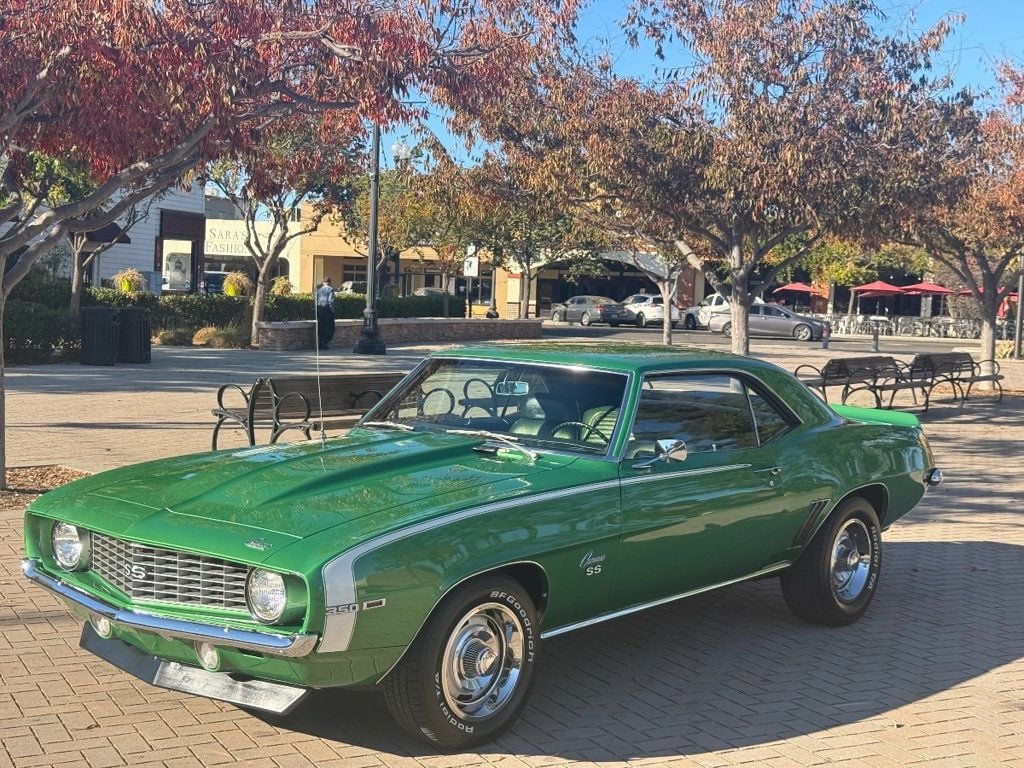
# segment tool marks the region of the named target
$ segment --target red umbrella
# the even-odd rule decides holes
[[[952,290],[936,284],[928,282],[922,282],[917,284],[902,287],[903,292],[912,295],[946,295],[955,293]]]
[[[903,289],[880,280],[874,282],[852,288],[851,290],[857,292],[870,292],[874,294],[898,294],[903,292]]]
[[[775,289],[772,293],[775,294],[785,291],[791,291],[811,294],[818,293],[812,286],[799,282],[793,282]]]

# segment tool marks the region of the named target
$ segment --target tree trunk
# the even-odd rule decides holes
[[[671,319],[674,294],[674,281],[670,280],[664,280],[657,283],[663,302],[664,308],[662,330],[662,341],[664,345],[669,346],[672,344],[672,328]]]
[[[265,307],[269,289],[269,276],[277,261],[277,257],[270,257],[259,269],[253,302],[250,346],[258,346],[258,323],[262,321],[265,315]]]
[[[70,309],[73,314],[78,314],[80,307],[82,288],[82,278],[83,266],[81,262],[81,255],[73,250],[72,263],[72,273],[70,303]]]
[[[443,313],[445,318],[449,318],[449,297],[448,288],[450,279],[447,273],[442,273],[441,277],[442,279],[442,287],[443,291],[442,298],[442,305]]]
[[[981,331],[979,353],[980,361],[991,361],[995,358],[996,338],[996,323],[1000,299],[995,281],[985,274],[983,281],[984,294],[979,306],[981,318]],[[982,374],[989,374],[993,373],[993,366],[991,362],[985,362],[982,366]],[[993,390],[995,385],[991,382],[979,382],[978,388],[985,390]]]
[[[6,458],[6,400],[5,377],[5,340],[3,330],[3,322],[5,314],[6,297],[2,286],[0,286],[0,489],[7,489],[6,474],[7,465]],[[4,263],[5,259],[0,259],[0,266]]]
[[[520,319],[528,319],[530,315],[531,287],[531,270],[528,268],[522,272],[523,277],[521,278],[524,282],[521,298]]]
[[[749,355],[749,305],[750,301],[748,276],[743,267],[743,256],[741,243],[737,242],[732,245],[730,253],[731,280],[730,312],[732,325],[731,348],[733,353],[744,355]]]

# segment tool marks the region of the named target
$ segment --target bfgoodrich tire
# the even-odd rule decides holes
[[[462,750],[493,740],[513,723],[525,705],[534,669],[539,636],[536,610],[527,591],[515,581],[499,574],[476,579],[457,588],[440,604],[401,661],[383,682],[385,701],[393,717],[407,732],[446,750]]]
[[[882,560],[881,529],[876,511],[864,498],[854,497],[841,504],[832,514],[794,564],[781,577],[782,591],[787,604],[794,614],[809,622],[833,626],[841,626],[854,622],[865,613],[878,586]]]

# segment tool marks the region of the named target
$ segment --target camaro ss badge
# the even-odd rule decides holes
[[[134,565],[130,563],[125,563],[123,567],[123,572],[125,577],[134,581],[140,581],[144,580],[148,577],[148,573],[142,565]]]
[[[585,554],[580,563],[580,568],[584,571],[586,576],[591,576],[600,574],[602,570],[602,564],[606,559],[606,555],[603,554],[595,555],[593,551],[590,551]]]
[[[265,551],[271,547],[265,540],[261,539],[253,539],[245,543],[245,546],[248,548],[260,551]]]

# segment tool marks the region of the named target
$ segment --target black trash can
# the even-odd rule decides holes
[[[101,365],[112,366],[117,364],[120,338],[119,331],[120,322],[118,308],[103,306],[81,308],[81,349],[80,362],[84,365]]]
[[[118,358],[119,363],[151,363],[151,344],[152,330],[150,318],[150,309],[132,306],[120,309],[120,336]]]

